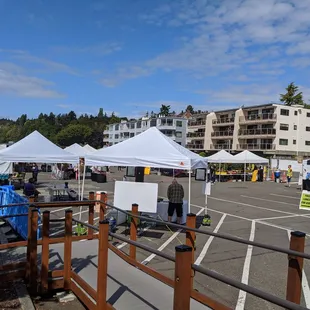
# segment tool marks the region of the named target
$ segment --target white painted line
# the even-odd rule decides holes
[[[179,234],[182,230],[183,229],[179,229],[178,231],[174,233],[171,237],[162,244],[157,250],[160,251],[164,250]],[[151,254],[151,255],[146,258],[146,259],[142,261],[142,264],[147,264],[153,259],[156,257],[156,254]],[[196,215],[196,216],[200,215],[205,209],[205,208],[200,209]]]
[[[241,197],[253,199],[258,200],[265,201],[269,202],[282,204],[294,206],[296,207],[296,204],[291,203],[283,202],[272,200],[261,198],[249,196],[244,195],[240,195]]]
[[[241,281],[242,283],[247,285],[248,284],[250,268],[251,259],[252,255],[253,247],[252,245],[248,245],[245,261],[243,269],[242,279]],[[237,304],[235,309],[238,310],[243,310],[245,305],[246,297],[247,292],[240,290],[239,293]],[[250,236],[249,241],[254,241],[255,233],[255,221],[252,221]]]
[[[206,255],[207,252],[214,238],[214,236],[210,236],[206,243],[205,244],[200,254],[196,260],[195,263],[196,265],[200,265],[202,261]],[[217,233],[223,223],[226,216],[226,214],[223,214],[223,215],[218,223],[216,227],[213,231],[215,233]]]
[[[219,198],[211,197],[209,195],[208,199],[212,199],[214,200],[221,201],[229,203],[237,204],[238,205],[245,206],[253,208],[265,210],[278,213],[286,214],[291,215],[295,215],[295,213],[288,212],[284,211],[277,210],[263,207],[256,206],[249,204],[236,201],[233,201]]]
[[[151,228],[153,226],[149,226],[145,228],[143,230],[137,234],[139,236],[143,234],[143,232],[145,232]],[[124,242],[116,247],[119,249],[122,249],[124,247],[129,243],[126,242]]]
[[[309,310],[310,306],[310,290],[306,274],[305,273],[304,269],[303,267],[302,274],[302,288],[305,301],[306,305],[306,306]],[[290,233],[292,232],[288,231],[288,238],[290,241],[291,237]]]
[[[69,207],[65,208],[62,208],[50,211],[50,213],[57,213],[55,212],[66,210],[71,208]]]
[[[270,195],[275,196],[287,198],[291,199],[295,199],[299,201],[300,199],[301,198],[290,196],[285,196],[283,195],[270,193]]]
[[[261,218],[255,219],[256,221],[269,220],[283,219],[287,218],[298,217],[307,216],[310,214],[305,214],[301,215],[290,215],[277,217]]]

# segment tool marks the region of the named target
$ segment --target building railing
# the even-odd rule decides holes
[[[214,125],[223,124],[230,124],[234,123],[235,119],[236,118],[230,117],[232,118],[220,118],[212,121],[213,126]]]
[[[20,216],[28,216],[28,238],[26,242],[27,250],[27,261],[0,266],[2,281],[9,279],[25,279],[28,284],[30,292],[34,295],[43,294],[55,289],[62,289],[73,292],[90,310],[101,309],[115,309],[107,302],[108,254],[109,249],[125,261],[153,277],[174,288],[173,309],[182,310],[189,310],[191,297],[213,309],[228,310],[228,307],[194,290],[193,281],[196,272],[200,273],[286,309],[295,310],[306,310],[306,308],[299,305],[302,293],[302,275],[304,259],[310,259],[310,254],[304,253],[305,245],[305,233],[295,231],[291,233],[290,245],[289,249],[247,240],[223,233],[217,233],[207,230],[196,229],[196,214],[187,214],[186,226],[164,222],[167,226],[186,231],[184,244],[175,247],[175,257],[137,242],[137,232],[138,220],[151,221],[162,225],[162,221],[148,217],[139,215],[139,208],[138,204],[133,204],[131,212],[127,212],[107,203],[106,194],[102,194],[100,200],[94,200],[94,193],[90,192],[88,201],[50,203],[46,204],[32,204],[27,215],[23,214]],[[195,264],[194,248],[197,233],[251,246],[257,247],[284,254],[288,256],[288,265],[286,293],[286,300],[275,296],[269,293],[240,282]],[[72,269],[72,241],[98,239],[98,256],[97,289],[93,288]],[[66,210],[64,219],[50,219],[50,211],[44,211],[42,215],[42,240],[37,240],[38,219],[40,215],[35,206],[48,207],[71,206],[89,205],[89,211],[88,224],[73,218],[73,210]],[[175,263],[174,279],[169,278],[137,261],[137,247]],[[115,209],[131,219],[129,240],[123,236],[110,232],[108,220],[104,220],[107,207]],[[60,270],[49,270],[50,243],[63,243],[64,247],[64,267]],[[64,222],[65,234],[64,238],[50,238],[50,222]],[[88,228],[87,236],[79,239],[72,234],[73,222]],[[129,244],[129,256],[108,241],[109,236]],[[100,204],[100,218],[99,227],[94,226],[94,204]],[[7,244],[0,244],[0,250],[20,246],[23,241]],[[42,245],[41,254],[41,260],[38,259],[38,245]],[[42,268],[37,268],[39,260]],[[10,205],[0,206],[1,207],[10,207]]]
[[[211,137],[220,137],[233,136],[233,131],[215,131],[211,133]]]
[[[255,135],[276,135],[276,129],[270,128],[264,128],[262,129],[239,129],[238,135],[239,134],[240,136]]]
[[[230,144],[212,144],[210,145],[210,149],[215,150],[231,150],[232,148],[232,143]]]
[[[239,144],[237,145],[237,149],[242,150],[275,150],[275,144],[261,143],[255,143],[251,144]]]
[[[187,137],[192,138],[204,138],[205,134],[205,132],[195,132],[193,133],[187,133]]]
[[[240,116],[239,121],[240,122],[257,121],[265,121],[274,120],[274,122],[277,118],[277,115],[274,113],[264,113],[262,114],[256,114],[245,116]]]
[[[191,127],[198,126],[204,126],[206,125],[206,121],[205,120],[203,121],[188,121],[188,125],[189,127],[193,126]]]
[[[198,150],[202,150],[204,149],[204,145],[202,144],[188,144],[187,143],[186,148],[191,149]]]

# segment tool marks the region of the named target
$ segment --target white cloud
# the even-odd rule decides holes
[[[172,1],[140,16],[140,20],[157,26],[178,28],[176,41],[180,45],[172,50],[164,52],[149,60],[135,65],[142,71],[131,75],[122,74],[119,69],[112,77],[105,79],[119,81],[145,76],[145,70],[150,74],[158,70],[190,73],[193,78],[200,78],[230,73],[251,75],[251,73],[262,77],[279,76],[285,73],[290,67],[299,66],[300,57],[310,56],[310,21],[309,17],[310,1],[292,0],[220,0],[216,1],[198,0],[183,0],[181,1]],[[254,64],[259,66],[254,71],[250,66]],[[121,70],[132,70],[131,65],[126,68]],[[309,66],[309,62],[303,60],[303,64]],[[294,59],[290,58],[294,53]]]
[[[64,95],[54,90],[50,89],[51,86],[53,86],[53,83],[45,80],[34,77],[18,74],[3,70],[0,69],[0,94],[5,94],[12,95],[20,97],[29,98],[59,98],[64,97]]]

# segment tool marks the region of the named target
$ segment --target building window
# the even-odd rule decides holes
[[[182,138],[182,132],[176,132],[176,134],[175,134],[177,138]]]
[[[310,127],[306,127],[306,131],[310,132],[308,131],[310,131]]]
[[[297,130],[297,125],[294,125],[294,130]]]
[[[130,133],[130,138],[134,137],[136,135],[134,133]]]
[[[137,124],[137,128],[141,128],[141,121],[138,121]]]
[[[130,123],[130,129],[134,129],[135,127],[135,123]]]
[[[294,115],[297,116],[298,115],[298,111],[294,111]]]
[[[280,112],[281,115],[285,116],[289,116],[289,110],[285,109],[281,109]]]
[[[114,138],[117,139],[119,138],[119,135],[117,134],[115,134]]]
[[[288,144],[288,139],[279,139],[279,144],[283,146],[287,146]]]
[[[280,124],[280,130],[287,131],[289,130],[289,125],[287,124]]]
[[[155,119],[151,119],[150,123],[150,127],[155,127],[157,124],[157,120]]]
[[[310,141],[305,141],[305,145],[308,146],[310,146]]]
[[[115,125],[115,130],[118,131],[119,129],[119,125],[117,125],[119,124]]]
[[[176,121],[176,126],[178,127],[182,127],[183,124],[182,121]]]
[[[296,140],[293,140],[293,144],[296,145]]]
[[[307,112],[307,117],[310,117],[310,112]]]

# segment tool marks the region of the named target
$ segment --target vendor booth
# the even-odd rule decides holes
[[[137,167],[145,167],[175,169],[180,169],[189,171],[199,168],[207,168],[207,160],[183,147],[163,134],[156,128],[153,127],[134,137],[117,144],[110,147],[104,148],[93,153],[85,155],[86,164],[92,166],[114,166]],[[158,207],[156,202],[154,213],[163,214],[162,209],[168,205]],[[189,173],[189,185],[188,212],[190,212],[190,199],[191,177],[191,173]],[[131,203],[135,203],[138,201],[132,201],[125,206],[114,205],[117,207],[131,210]],[[139,185],[144,183],[135,183]],[[131,182],[123,182],[127,184]]]

